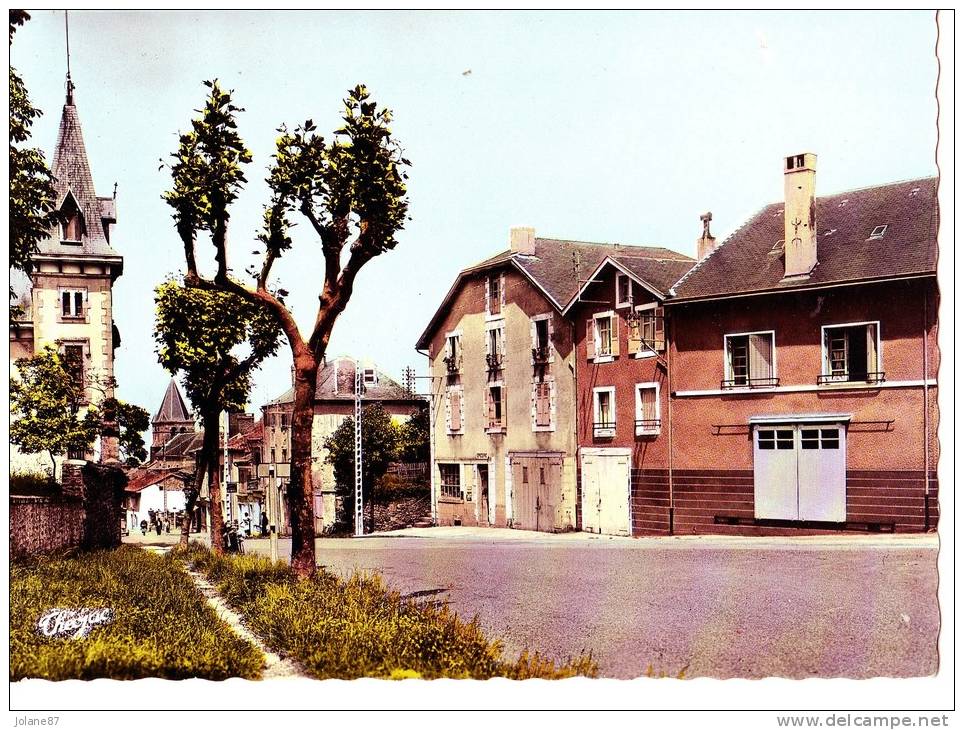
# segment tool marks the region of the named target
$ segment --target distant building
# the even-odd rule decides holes
[[[21,313],[10,321],[10,361],[33,355],[49,345],[55,347],[64,359],[73,378],[83,390],[85,404],[96,405],[113,395],[114,351],[120,344],[120,336],[113,318],[112,285],[123,272],[123,258],[111,245],[112,228],[116,222],[116,198],[96,196],[74,97],[74,87],[68,78],[67,98],[63,109],[52,167],[57,208],[65,221],[50,231],[50,237],[39,243],[39,250],[32,258],[32,270],[29,276],[11,270],[11,285]],[[97,458],[103,462],[117,459],[117,438],[102,438],[95,446],[93,454],[75,454],[67,456]],[[12,448],[11,468],[36,468],[44,463],[33,455],[22,455]]]
[[[341,356],[325,361],[319,369],[313,410],[311,471],[316,531],[319,535],[335,523],[338,508],[333,467],[326,462],[327,454],[324,443],[347,417],[354,416],[355,360]],[[290,389],[261,408],[264,423],[261,478],[263,489],[269,489],[272,479],[280,490],[283,504],[290,467],[291,441],[291,422],[294,390]],[[404,422],[419,409],[425,407],[425,401],[414,395],[374,365],[363,364],[363,405],[378,403],[399,423]],[[287,514],[287,504],[282,512]]]
[[[159,458],[166,445],[178,434],[194,434],[196,430],[196,423],[182,396],[176,378],[171,378],[159,408],[151,421],[152,433],[152,441],[150,451],[150,459]]]

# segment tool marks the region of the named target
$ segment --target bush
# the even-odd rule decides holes
[[[15,472],[10,474],[10,494],[25,496],[51,496],[59,494],[60,488],[56,481],[48,473],[34,472]]]
[[[106,678],[129,679],[152,677],[175,679],[195,677],[218,680],[234,677],[259,679],[263,665],[262,653],[230,631],[199,594],[189,576],[174,563],[129,545],[114,550],[93,552],[70,558],[43,558],[11,563],[10,588],[10,680],[35,677],[53,680]],[[113,622],[95,627],[85,639],[47,638],[37,632],[37,620],[50,608],[103,608],[113,609]]]
[[[388,504],[409,498],[430,498],[430,485],[424,484],[412,483],[393,474],[386,474],[381,479],[375,490],[374,497],[376,504]]]
[[[576,676],[596,676],[597,668],[591,657],[583,656],[560,667],[541,655],[524,653],[515,663],[503,659],[501,642],[485,638],[476,618],[466,624],[445,606],[417,604],[387,589],[379,577],[357,574],[345,581],[323,571],[310,580],[298,580],[286,565],[255,556],[216,556],[201,546],[194,545],[180,554],[209,576],[229,602],[245,616],[246,624],[276,652],[293,657],[317,678],[466,678],[485,679],[494,677],[555,679]]]

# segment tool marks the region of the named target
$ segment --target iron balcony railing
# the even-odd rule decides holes
[[[501,369],[502,365],[502,359],[501,355],[490,353],[486,355],[486,360],[487,366],[489,370],[496,370]]]
[[[869,383],[873,384],[885,382],[885,373],[882,371],[875,371],[864,374],[851,374],[846,372],[842,373],[826,374],[819,375],[817,381],[818,385],[833,383]]]
[[[758,378],[740,377],[721,381],[721,389],[725,390],[740,389],[767,388],[779,386],[779,378],[775,377],[764,377]]]
[[[532,357],[535,365],[544,365],[548,364],[550,354],[548,345],[544,345],[532,348]]]
[[[636,435],[642,435],[658,433],[661,427],[661,419],[637,419],[635,422]]]
[[[605,421],[601,422],[593,422],[593,437],[600,438],[615,437],[615,429],[616,425],[614,421]]]
[[[444,356],[443,360],[446,366],[447,372],[451,374],[458,373],[460,369],[460,365],[459,358],[452,356]]]

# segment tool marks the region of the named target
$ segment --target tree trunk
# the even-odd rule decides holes
[[[209,490],[210,510],[211,519],[210,523],[211,545],[212,550],[219,555],[223,553],[222,531],[223,527],[223,518],[221,505],[220,472],[218,466],[219,412],[205,412],[203,419],[204,427],[204,435],[202,445],[202,460],[207,466]]]
[[[291,469],[288,490],[292,542],[291,547],[291,567],[299,577],[310,577],[316,572],[313,494],[311,475],[311,448],[314,394],[319,363],[310,353],[300,353],[294,357],[295,371],[294,401],[291,430]]]

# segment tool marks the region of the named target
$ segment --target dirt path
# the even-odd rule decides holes
[[[264,655],[265,665],[261,679],[276,679],[290,677],[304,677],[308,676],[297,663],[290,659],[284,658],[273,652],[252,632],[244,624],[241,616],[228,606],[215,587],[200,573],[181,562],[181,566],[190,577],[220,620],[227,624],[236,635],[252,644]],[[168,552],[171,547],[146,546],[142,549],[161,554]]]

